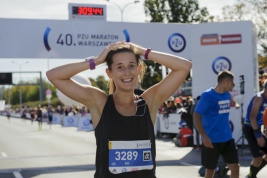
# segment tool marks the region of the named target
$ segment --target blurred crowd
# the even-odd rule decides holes
[[[181,114],[181,118],[180,125],[182,125],[182,123],[186,123],[189,128],[193,130],[193,114],[195,105],[197,101],[197,99],[194,99],[190,96],[184,97],[186,96],[173,97],[172,95],[167,101],[163,103],[158,112],[164,115],[164,117],[169,117],[167,116],[171,113],[176,113]]]
[[[43,118],[47,118],[48,116],[48,111],[51,110],[52,110],[53,113],[62,115],[67,116],[73,116],[77,114],[81,114],[83,116],[90,112],[89,111],[86,107],[82,106],[65,106],[59,105],[55,107],[53,106],[46,107],[48,106],[42,106],[30,107],[26,105],[22,108],[18,108],[12,109],[12,108],[4,110],[2,112],[21,116],[21,118],[26,118],[26,115],[30,115],[32,119],[33,117],[36,118],[38,107],[42,110]]]

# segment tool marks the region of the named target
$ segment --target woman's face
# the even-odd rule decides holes
[[[116,88],[120,88],[126,90],[133,90],[137,82],[138,78],[138,74],[139,74],[137,62],[134,54],[130,52],[124,52],[120,53],[114,54],[113,58],[113,62],[111,66],[111,71],[107,69],[107,73],[109,77],[113,80],[116,86]]]

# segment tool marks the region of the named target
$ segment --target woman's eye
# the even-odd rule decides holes
[[[130,64],[129,69],[134,69],[135,67],[135,65],[131,65]]]
[[[118,68],[116,69],[120,70],[124,70],[124,67],[122,66],[118,66]]]

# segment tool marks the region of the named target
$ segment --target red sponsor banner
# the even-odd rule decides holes
[[[205,37],[201,37],[201,45],[209,45],[220,44],[219,39],[218,37],[208,37],[210,38]]]
[[[229,44],[236,43],[240,43],[242,42],[242,38],[241,34],[234,34],[232,35],[221,35],[221,44]]]
[[[201,45],[209,45],[220,44],[219,38],[218,34],[205,34],[201,36]]]
[[[222,35],[214,34],[206,34],[202,35],[200,39],[201,41],[201,45],[211,45],[222,44],[226,44],[241,43],[242,42],[242,38],[241,34]]]

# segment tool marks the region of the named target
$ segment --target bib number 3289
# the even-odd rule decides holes
[[[109,169],[111,173],[115,174],[119,174],[119,173],[136,171],[143,170],[149,170],[153,169],[153,162],[151,152],[151,145],[150,140],[141,140],[137,141],[110,141],[109,144]]]

